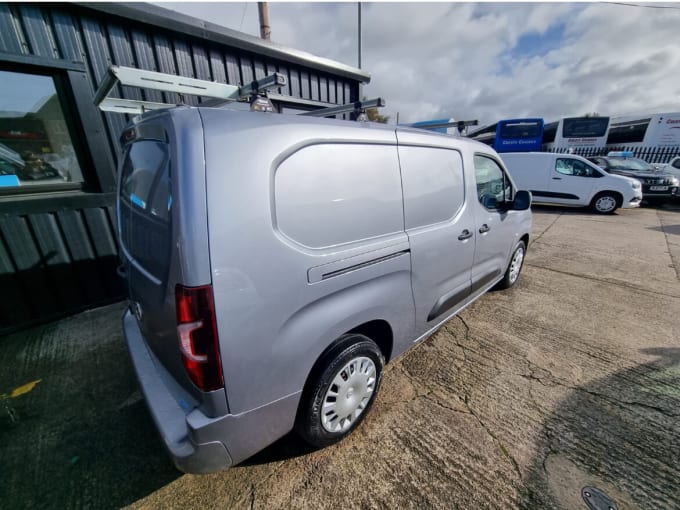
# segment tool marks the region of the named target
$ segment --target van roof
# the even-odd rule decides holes
[[[254,121],[258,124],[265,125],[279,125],[283,124],[341,126],[345,128],[364,130],[369,129],[371,130],[410,133],[422,136],[435,137],[448,140],[455,140],[465,144],[471,144],[491,150],[489,146],[472,139],[445,134],[424,129],[371,122],[349,121],[345,120],[292,114],[266,113],[231,109],[227,107],[195,107],[200,110],[206,110],[224,112],[225,117],[246,118],[251,126]],[[180,106],[179,108],[194,108],[192,107]],[[175,109],[165,110],[171,112]]]

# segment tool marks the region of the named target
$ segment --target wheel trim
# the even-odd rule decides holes
[[[522,266],[524,255],[524,249],[521,247],[519,247],[514,254],[510,265],[509,276],[510,283],[514,283],[517,279],[519,275]]]
[[[616,208],[616,201],[613,197],[609,196],[603,196],[598,198],[595,204],[596,209],[601,212],[610,212]]]
[[[376,367],[374,361],[367,357],[358,357],[352,359],[336,373],[324,396],[321,414],[321,422],[323,427],[327,432],[336,433],[342,433],[349,429],[361,415],[370,401],[375,390],[376,376]]]

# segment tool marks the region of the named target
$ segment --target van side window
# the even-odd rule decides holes
[[[556,161],[556,172],[566,175],[570,175],[584,177],[601,177],[602,175],[589,165],[581,161],[571,158],[558,158]]]
[[[396,146],[361,144],[325,143],[303,147],[284,160],[275,171],[274,184],[275,221],[280,232],[295,242],[310,248],[321,248],[374,238],[404,230],[401,180]]]
[[[399,146],[399,155],[403,185],[405,225],[409,229],[441,222],[453,218],[463,204],[465,196],[463,167],[461,154],[457,151],[449,149],[406,146]]]
[[[511,201],[513,197],[512,185],[503,170],[496,161],[488,157],[480,155],[475,155],[474,159],[478,198],[481,204],[486,208],[492,210],[497,209],[499,203],[506,201]]]

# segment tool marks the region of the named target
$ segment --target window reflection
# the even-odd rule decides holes
[[[52,77],[32,74],[0,71],[0,189],[28,186],[40,184],[79,183],[83,181],[82,175],[60,103],[54,81]]]

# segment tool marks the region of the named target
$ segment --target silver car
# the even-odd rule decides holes
[[[383,366],[429,335],[492,287],[512,287],[518,279],[531,231],[530,193],[517,190],[497,154],[487,146],[472,141],[406,128],[279,114],[245,112],[214,108],[179,107],[145,114],[123,132],[124,155],[119,169],[118,228],[130,306],[123,319],[125,337],[146,402],[176,466],[184,472],[205,473],[236,465],[294,429],[317,448],[337,442],[352,431],[366,415],[379,391]]]

